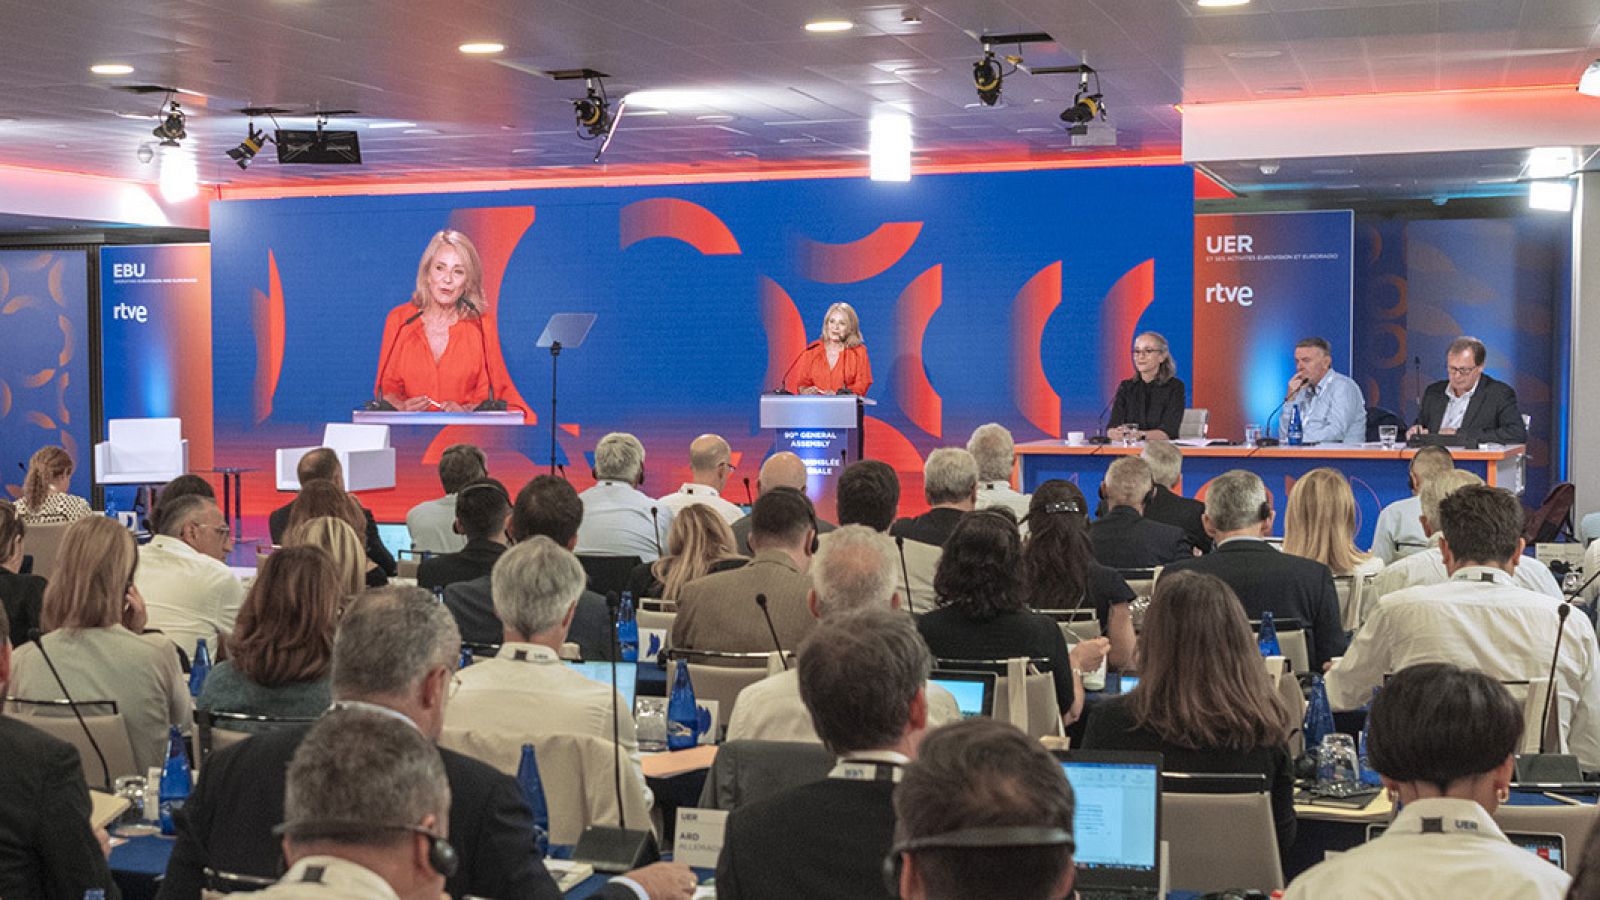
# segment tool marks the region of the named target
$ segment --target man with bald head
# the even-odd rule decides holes
[[[805,492],[807,485],[807,470],[804,461],[792,452],[784,451],[772,455],[763,462],[757,480],[757,497],[777,488],[788,488]],[[731,524],[741,555],[753,556],[749,543],[751,517],[746,515]],[[818,533],[823,534],[833,531],[836,525],[819,518],[816,523]]]
[[[707,433],[699,436],[690,444],[689,457],[692,481],[682,484],[678,491],[661,497],[657,502],[674,514],[691,504],[701,504],[713,509],[731,525],[742,518],[743,510],[735,504],[723,498],[721,494],[734,468],[728,443],[719,435]]]

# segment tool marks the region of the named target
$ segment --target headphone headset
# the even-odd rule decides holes
[[[883,861],[882,872],[885,887],[891,896],[898,896],[904,854],[933,849],[981,849],[1047,847],[1063,847],[1069,855],[1075,851],[1075,842],[1071,833],[1061,828],[1047,827],[1020,827],[989,827],[962,829],[928,837],[908,839],[893,846]]]
[[[424,836],[429,839],[428,863],[435,872],[447,879],[455,875],[460,863],[457,851],[444,837],[429,829],[416,825],[392,823],[372,823],[343,820],[313,820],[298,822],[285,822],[274,827],[271,832],[276,836],[286,836],[295,841],[326,839],[356,839],[368,837],[372,830],[406,831]]]
[[[1157,497],[1157,488],[1153,481],[1151,486],[1144,496],[1141,501],[1141,505],[1147,507]],[[1099,484],[1098,491],[1098,495],[1101,500],[1105,501],[1109,501],[1104,480]]]
[[[491,490],[500,495],[506,502],[508,506],[513,505],[510,495],[500,484],[490,481],[475,481],[461,488],[457,496],[476,490]]]

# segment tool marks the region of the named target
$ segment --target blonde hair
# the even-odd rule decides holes
[[[362,540],[344,519],[328,516],[322,516],[305,521],[291,528],[284,541],[283,547],[312,546],[320,548],[330,556],[339,570],[344,593],[351,594],[364,590],[367,559]]]
[[[24,482],[21,498],[32,513],[36,515],[49,494],[51,484],[62,477],[70,475],[76,469],[73,461],[65,449],[51,445],[40,448],[30,459]]]
[[[265,688],[315,681],[331,674],[336,615],[345,591],[344,572],[322,548],[309,545],[282,548],[266,558],[240,612],[228,648],[234,664],[243,675]]]
[[[823,322],[819,339],[826,342],[827,336],[827,321],[837,311],[842,312],[847,320],[848,331],[844,340],[844,347],[854,347],[864,345],[864,340],[861,334],[858,314],[849,303],[841,302],[834,302],[828,309]]]
[[[447,247],[458,252],[466,272],[466,279],[455,305],[458,312],[464,317],[470,318],[480,316],[484,309],[482,286],[482,264],[474,244],[464,233],[450,229],[445,229],[435,234],[427,246],[419,263],[415,291],[411,299],[412,304],[420,308],[425,308],[429,292],[428,272],[437,254]]]
[[[651,567],[652,577],[663,585],[662,600],[676,602],[685,584],[709,573],[713,565],[723,560],[737,558],[735,539],[730,527],[719,513],[704,504],[690,504],[675,514],[669,530],[667,544],[668,555],[657,560]]]
[[[290,505],[285,530],[292,530],[302,523],[325,516],[337,518],[345,522],[361,537],[366,533],[365,514],[354,496],[347,493],[335,481],[318,479],[304,482],[299,493]]]
[[[1334,468],[1322,467],[1311,471],[1297,481],[1289,493],[1285,515],[1283,552],[1324,563],[1336,575],[1348,575],[1371,555],[1356,548],[1354,543],[1356,506],[1352,490],[1345,476]]]
[[[45,590],[41,614],[41,627],[46,631],[61,629],[72,631],[113,626],[121,621],[123,605],[136,570],[138,559],[135,541],[129,531],[114,520],[99,515],[77,519],[68,526],[62,537],[56,569]]]

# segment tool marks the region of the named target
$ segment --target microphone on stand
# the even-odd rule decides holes
[[[914,602],[909,583],[909,576],[904,549],[905,539],[902,535],[896,535],[895,540],[899,556],[905,590],[906,602],[908,611],[915,615]]]
[[[759,593],[755,597],[756,604],[760,607],[782,664],[785,671],[789,668],[785,654],[774,625],[768,606],[767,594]]]
[[[743,476],[742,479],[746,491],[748,504],[753,507],[754,500],[751,488],[750,480],[748,476]]]
[[[564,464],[557,463],[556,467],[561,476],[563,480],[569,480],[565,471]]]
[[[488,389],[488,398],[477,405],[473,411],[506,411],[508,407],[507,401],[495,397],[493,384],[488,365],[488,349],[489,343],[483,324],[481,313],[476,320],[483,352],[481,371]],[[467,299],[466,304],[469,310],[477,313],[477,308]]]
[[[1089,438],[1089,443],[1103,445],[1111,442],[1107,434],[1108,423],[1108,419],[1111,409],[1115,402],[1115,398],[1110,402],[1108,402],[1097,417],[1099,424],[1098,433]]]
[[[658,510],[656,506],[651,506],[650,511],[652,519],[652,529],[655,548],[659,558],[662,554],[662,550],[659,533],[659,527]]]
[[[807,352],[820,345],[823,342],[819,339],[807,345],[793,359],[784,373],[777,388],[772,392],[778,394],[791,394],[792,392],[787,389],[787,380],[794,368]]]
[[[385,352],[381,361],[374,393],[374,398],[364,404],[364,409],[368,411],[396,411],[396,407],[382,396],[382,384],[388,364],[404,330],[419,319],[423,315],[423,311],[419,310],[403,322],[396,331],[393,341],[385,348]]]
[[[1415,379],[1414,388],[1416,408],[1416,418],[1413,423],[1420,425],[1421,421],[1422,405],[1424,390],[1422,382],[1422,373],[1420,356],[1413,356],[1413,364]]]
[[[56,682],[96,755],[103,773],[105,789],[109,794],[115,791],[106,759],[93,734],[88,727],[77,705],[72,699],[63,680],[42,644],[41,632],[37,627],[28,631],[28,639],[34,643],[50,670]]]
[[[1538,750],[1537,754],[1517,754],[1514,773],[1515,781],[1521,783],[1574,783],[1583,781],[1580,765],[1575,755],[1547,752],[1547,731],[1551,708],[1557,703],[1559,694],[1556,679],[1560,648],[1564,634],[1564,624],[1571,611],[1570,603],[1562,602],[1558,607],[1558,629],[1553,648],[1545,699],[1541,713]]]
[[[1263,422],[1263,428],[1270,430],[1275,419],[1293,395],[1293,392],[1284,398]],[[1280,439],[1271,437],[1263,436],[1258,438],[1257,445],[1261,447],[1274,447],[1280,445]]]

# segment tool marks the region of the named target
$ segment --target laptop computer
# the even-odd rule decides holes
[[[638,678],[638,664],[633,662],[617,662],[616,667],[616,687],[627,710],[634,710]],[[612,679],[611,670],[612,662],[596,660],[592,661],[567,661],[566,665],[588,678],[609,686]]]
[[[411,538],[407,526],[402,523],[377,523],[377,530],[380,541],[395,559],[400,559],[402,555],[402,549],[409,557],[412,546]]]
[[[1160,859],[1160,802],[1162,779],[1160,753],[1068,750],[1055,753],[1074,791],[1076,806],[1074,826],[1077,895],[1085,900],[1111,900],[1115,898],[1159,898],[1163,883]]]
[[[997,676],[992,672],[977,672],[950,670],[935,670],[930,674],[929,682],[944,688],[953,695],[963,719],[977,717],[988,717],[992,715]]]

